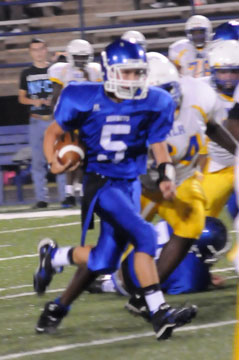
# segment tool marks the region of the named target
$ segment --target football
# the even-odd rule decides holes
[[[79,140],[79,139],[78,135],[73,132],[66,132],[60,136],[57,140],[54,146],[54,152],[58,151],[58,159],[61,164],[64,165],[70,161],[70,166],[72,166],[79,162],[82,164],[85,157],[85,150],[84,146]]]

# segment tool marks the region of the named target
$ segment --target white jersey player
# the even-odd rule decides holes
[[[195,77],[210,76],[210,71],[208,61],[209,42],[211,38],[212,32],[212,27],[210,22],[205,16],[199,15],[194,15],[188,19],[185,26],[185,30],[187,38],[177,41],[171,45],[170,45],[168,54],[169,58],[177,67],[179,71],[182,75],[189,75]]]
[[[187,178],[193,175],[196,169],[196,164],[200,148],[204,145],[205,137],[206,125],[209,119],[213,119],[219,122],[226,117],[226,112],[224,112],[216,93],[210,86],[200,79],[195,79],[189,76],[180,78],[176,69],[163,55],[151,52],[147,54],[150,67],[155,62],[154,71],[150,71],[149,81],[152,85],[159,86],[170,92],[178,104],[178,107],[175,113],[175,119],[173,127],[167,138],[170,150],[170,154],[176,169],[176,184],[178,185]]]
[[[235,89],[236,85],[239,81],[239,43],[235,40],[225,40],[215,45],[209,54],[209,61],[212,73],[210,78],[207,79],[211,85],[216,89],[218,97],[226,113],[225,120],[229,111],[233,107],[234,103],[233,93]],[[216,172],[228,167],[233,166],[235,160],[234,156],[213,141],[209,141],[208,148],[210,160],[208,168],[208,172]]]
[[[149,68],[149,74],[148,78],[149,84],[163,88],[171,94],[177,105],[173,127],[166,140],[170,151],[171,158],[176,170],[176,191],[175,198],[170,201],[165,201],[157,190],[155,183],[157,179],[154,166],[149,167],[147,175],[141,177],[142,187],[143,189],[141,199],[141,215],[148,221],[152,221],[155,215],[157,215],[166,220],[173,230],[169,240],[157,262],[158,273],[162,283],[171,273],[171,269],[176,267],[180,263],[195,240],[199,238],[204,227],[205,223],[205,219],[206,199],[201,184],[202,175],[197,172],[197,159],[200,148],[204,143],[205,131],[210,127],[218,129],[219,125],[211,119],[217,119],[219,122],[224,116],[222,109],[215,90],[200,79],[195,79],[188,76],[180,79],[176,67],[163,55],[156,53],[147,53]],[[163,256],[168,259],[164,263]]]
[[[48,72],[50,79],[53,83],[53,93],[54,91],[53,97],[55,101],[52,102],[54,106],[61,90],[66,86],[72,81],[102,81],[101,67],[99,63],[93,62],[93,47],[88,41],[80,39],[75,39],[70,42],[67,47],[67,63],[59,62],[54,64],[49,68]],[[57,89],[56,91],[54,88],[55,86]]]

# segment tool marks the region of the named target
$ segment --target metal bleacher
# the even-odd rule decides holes
[[[17,33],[13,33],[4,31],[0,32],[0,66],[1,70],[0,87],[0,96],[16,95],[18,90],[19,74],[23,67],[29,65],[28,45],[32,36],[39,36],[47,41],[51,57],[57,51],[63,51],[70,40],[83,37],[93,44],[96,55],[111,41],[127,30],[134,29],[142,32],[146,37],[149,50],[166,52],[169,45],[184,36],[185,21],[193,12],[192,6],[181,6],[159,9],[150,9],[149,4],[153,2],[149,0],[141,0],[142,10],[133,10],[133,0],[123,0],[113,3],[106,0],[64,0],[60,1],[62,12],[57,16],[53,14],[52,8],[56,3],[59,7],[59,0],[48,1],[44,0],[31,0],[31,6],[44,8],[43,16],[20,20],[8,21],[0,21],[0,30],[10,25],[16,25],[21,31]],[[231,18],[239,17],[239,1],[219,3],[198,6],[193,10],[198,14],[202,14],[209,17],[214,28]],[[29,3],[29,0],[22,0],[24,1]]]

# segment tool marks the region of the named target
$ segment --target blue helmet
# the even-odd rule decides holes
[[[145,51],[141,45],[127,41],[122,39],[118,39],[106,47],[104,51],[101,54],[101,61],[103,73],[104,85],[105,91],[113,93],[117,97],[121,99],[144,99],[147,95],[147,87],[146,83],[147,69],[147,63]],[[124,79],[123,76],[123,72],[128,70],[136,70],[137,78],[132,80]]]
[[[212,41],[213,40],[239,40],[239,22],[235,20],[231,20],[218,26],[215,30]]]
[[[225,226],[220,219],[212,217],[206,217],[205,227],[199,239],[195,244],[199,251],[200,256],[201,256],[203,261],[208,264],[212,264],[216,262],[222,254],[228,251],[230,246],[230,242],[227,235],[227,230]]]

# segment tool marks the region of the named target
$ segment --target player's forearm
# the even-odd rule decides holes
[[[20,103],[24,105],[34,105],[34,99],[29,98],[25,96],[19,96],[18,99],[19,103]]]
[[[218,124],[213,121],[210,121],[209,123],[208,121],[206,133],[211,140],[212,140],[222,147],[229,151],[230,153],[235,154],[236,149],[238,144],[235,138],[225,127]]]
[[[164,141],[160,143],[157,143],[151,145],[151,146],[155,160],[158,166],[161,163],[168,162],[172,162],[171,158],[168,151],[167,143]]]
[[[64,132],[58,124],[54,121],[47,129],[44,136],[43,148],[44,152],[46,158],[48,163],[51,164],[53,160],[54,152],[54,145],[58,137]]]

